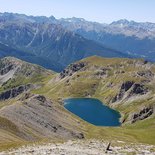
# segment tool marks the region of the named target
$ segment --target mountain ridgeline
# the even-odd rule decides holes
[[[29,142],[32,141],[39,140],[50,137],[54,139],[83,138],[83,134],[77,130],[81,129],[77,126],[78,124],[76,119],[72,119],[68,114],[61,109],[60,105],[51,100],[43,95],[31,92],[35,90],[43,87],[44,83],[45,83],[54,76],[55,73],[51,71],[45,69],[40,66],[25,62],[16,58],[12,57],[6,57],[1,59],[0,60],[0,140],[1,138],[0,145],[0,149],[8,145],[13,145],[17,142],[21,143],[25,141]],[[68,118],[66,121],[66,117]]]
[[[127,54],[131,55],[132,57],[143,58],[147,60],[155,62],[155,24],[153,23],[145,22],[147,23],[139,23],[134,21],[122,20],[117,21],[113,22],[110,24],[102,24],[94,22],[90,22],[83,19],[75,18],[71,18],[67,19],[62,19],[59,21],[62,25],[64,27],[67,29],[71,30],[76,33],[88,39],[93,40],[97,42],[102,44],[103,46],[110,47],[117,50]]]
[[[129,56],[111,48],[107,48],[100,44],[96,42],[85,38],[80,35],[66,29],[60,24],[55,22],[53,18],[41,17],[33,17],[24,15],[4,13],[0,17],[0,46],[2,46],[0,49],[2,54],[0,56],[14,56],[30,62],[36,63],[45,67],[52,69],[56,71],[60,71],[69,64],[73,62],[89,56],[96,55],[107,57],[127,57]],[[8,51],[8,48],[10,48],[10,53],[4,51]]]
[[[107,57],[124,57],[143,58],[147,60],[155,62],[155,24],[147,22],[143,23],[133,21],[123,20],[115,21],[110,24],[102,24],[100,23],[87,21],[81,18],[67,18],[57,19],[52,16],[51,17],[39,16],[27,16],[23,14],[1,13],[0,16],[0,32],[1,36],[0,41],[5,44],[23,52],[29,52],[34,55],[23,59],[36,63],[55,70],[61,70],[70,63],[85,57],[95,55]],[[44,63],[46,60],[47,64]],[[43,58],[44,60],[39,59]]]

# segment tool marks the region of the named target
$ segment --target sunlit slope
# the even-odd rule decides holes
[[[42,89],[45,84],[55,76],[55,72],[47,70],[39,66],[28,63],[12,57],[7,57],[0,60],[0,140],[0,149],[6,149],[12,146],[16,146],[22,144],[50,139],[57,141],[69,139],[83,138],[83,134],[79,131],[82,126],[79,126],[79,120],[73,118],[56,102],[42,95],[32,93],[32,90],[38,89]]]
[[[37,90],[38,93],[42,93],[62,103],[64,98],[75,97],[91,97],[100,99],[104,103],[113,108],[118,110],[122,116],[120,121],[122,122],[122,127],[118,128],[109,129],[105,128],[100,128],[89,125],[88,130],[89,136],[92,137],[94,136],[99,138],[110,137],[120,139],[132,140],[150,143],[155,143],[154,138],[155,133],[154,129],[155,125],[154,109],[155,105],[155,90],[154,86],[155,82],[155,65],[147,62],[141,59],[119,59],[121,58],[108,59],[94,56],[94,57],[87,58],[75,63],[70,65],[62,72],[56,75],[53,79],[49,81],[47,85],[42,89]]]

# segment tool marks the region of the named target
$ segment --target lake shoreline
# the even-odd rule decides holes
[[[109,107],[105,104],[102,103],[99,99],[93,98],[67,98],[63,100],[64,104],[64,106],[66,109],[87,122],[97,126],[108,126],[110,127],[115,126],[120,126],[121,124],[120,120],[121,116],[121,114],[117,111]],[[97,115],[95,117],[97,118],[94,118],[93,114]],[[87,109],[87,114],[85,110],[85,109]]]

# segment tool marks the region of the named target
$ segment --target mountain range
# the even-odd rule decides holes
[[[94,22],[90,22],[83,19],[74,18],[70,18],[68,19],[60,19],[60,23],[66,28],[78,34],[79,34],[88,39],[90,39],[102,44],[103,46],[110,47],[117,50],[130,55],[134,57],[141,57],[148,60],[153,61],[155,61],[155,24],[153,23],[145,22],[147,23],[139,23],[134,21],[122,20],[117,21],[113,22],[110,24],[102,24]]]
[[[0,49],[1,51],[0,56],[14,56],[27,61],[41,65],[44,67],[57,71],[63,70],[67,65],[83,58],[95,55],[106,57],[128,57],[132,58],[136,57],[143,58],[150,61],[155,61],[154,54],[155,56],[155,24],[151,23],[138,23],[133,21],[121,20],[114,22],[110,24],[102,24],[95,22],[90,22],[85,20],[81,18],[77,18],[57,19],[53,16],[49,17],[41,16],[29,16],[22,14],[4,13],[0,13]],[[9,47],[11,52],[5,52]]]
[[[55,142],[54,148],[60,147],[61,151],[56,154],[64,154],[64,149],[57,142],[62,143],[69,140],[66,148],[78,153],[74,146],[78,141],[86,143],[90,140],[94,139],[95,143],[91,141],[90,144],[96,147],[96,141],[102,152],[104,141],[104,148],[111,140],[115,149],[112,153],[125,154],[127,153],[136,154],[154,153],[155,137],[155,64],[155,23],[140,23],[133,21],[124,20],[115,21],[110,24],[91,22],[81,18],[68,18],[57,19],[53,16],[49,17],[41,16],[28,16],[23,14],[7,13],[0,13],[0,151],[22,146],[19,150],[19,154],[23,153],[24,144],[40,144],[50,142]],[[64,100],[70,98],[88,98],[97,99],[113,110],[121,114],[119,121],[121,125],[117,127],[112,127],[96,126],[87,122],[64,108]],[[44,154],[49,154],[54,153],[49,144]],[[36,150],[40,152],[40,147],[28,151],[28,154],[35,154]],[[10,150],[1,154],[16,154],[18,151]],[[81,150],[86,150],[91,154],[89,145],[86,144],[88,148],[80,146]],[[141,143],[150,151],[147,152],[140,147]],[[70,150],[67,154],[73,154]],[[83,112],[87,111],[87,106]],[[123,148],[127,148],[124,153]]]
[[[0,42],[6,46],[24,52],[28,53],[29,57],[22,57],[23,59],[34,63],[36,59],[36,63],[42,65],[40,59],[41,58],[45,59],[46,65],[43,64],[44,67],[50,68],[57,71],[62,70],[64,67],[73,62],[92,55],[98,55],[108,57],[124,57],[125,54],[115,50],[102,46],[102,45],[91,40],[89,40],[73,32],[63,28],[60,24],[54,24],[51,22],[43,22],[45,21],[43,17],[30,17],[23,15],[5,14],[0,15]],[[47,65],[50,64],[50,66]]]

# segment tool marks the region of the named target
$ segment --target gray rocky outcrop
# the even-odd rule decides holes
[[[142,95],[143,95],[147,93],[148,91],[148,87],[147,89],[144,85],[137,83],[136,82],[133,86],[133,87],[130,92],[129,96],[135,95],[139,95],[137,94]]]
[[[79,132],[79,133],[72,132],[72,136],[79,139],[84,139],[85,138],[84,134]]]
[[[138,71],[137,74],[139,76],[147,78],[151,78],[154,77],[154,74],[149,70],[144,71],[146,70],[142,71]]]
[[[73,74],[74,73],[80,70],[86,66],[86,64],[82,62],[78,63],[77,63],[69,65],[66,69],[61,72],[59,77],[61,78],[59,79],[62,79],[66,77],[67,76],[72,76]]]
[[[34,86],[32,84],[28,84],[26,85],[22,85],[11,89],[1,93],[0,96],[0,100],[4,100],[8,99],[13,98],[28,90]]]
[[[119,93],[112,99],[112,103],[115,102],[119,101],[125,98],[129,98],[136,95],[143,95],[147,93],[149,91],[148,88],[146,88],[143,84],[139,83],[136,83],[132,81],[127,81],[123,83],[122,83]]]
[[[103,68],[99,69],[101,70],[97,70],[97,73],[96,71],[95,76],[100,77],[100,78],[107,77],[108,71],[110,71],[110,68],[105,68],[107,67]]]
[[[154,109],[153,106],[148,106],[150,107],[145,107],[138,112],[131,115],[130,119],[132,124],[133,123],[134,123],[138,121],[139,120],[143,120],[149,117],[154,113]]]
[[[9,71],[14,69],[14,66],[11,64],[5,67],[0,69],[0,75],[4,75],[8,73]]]

